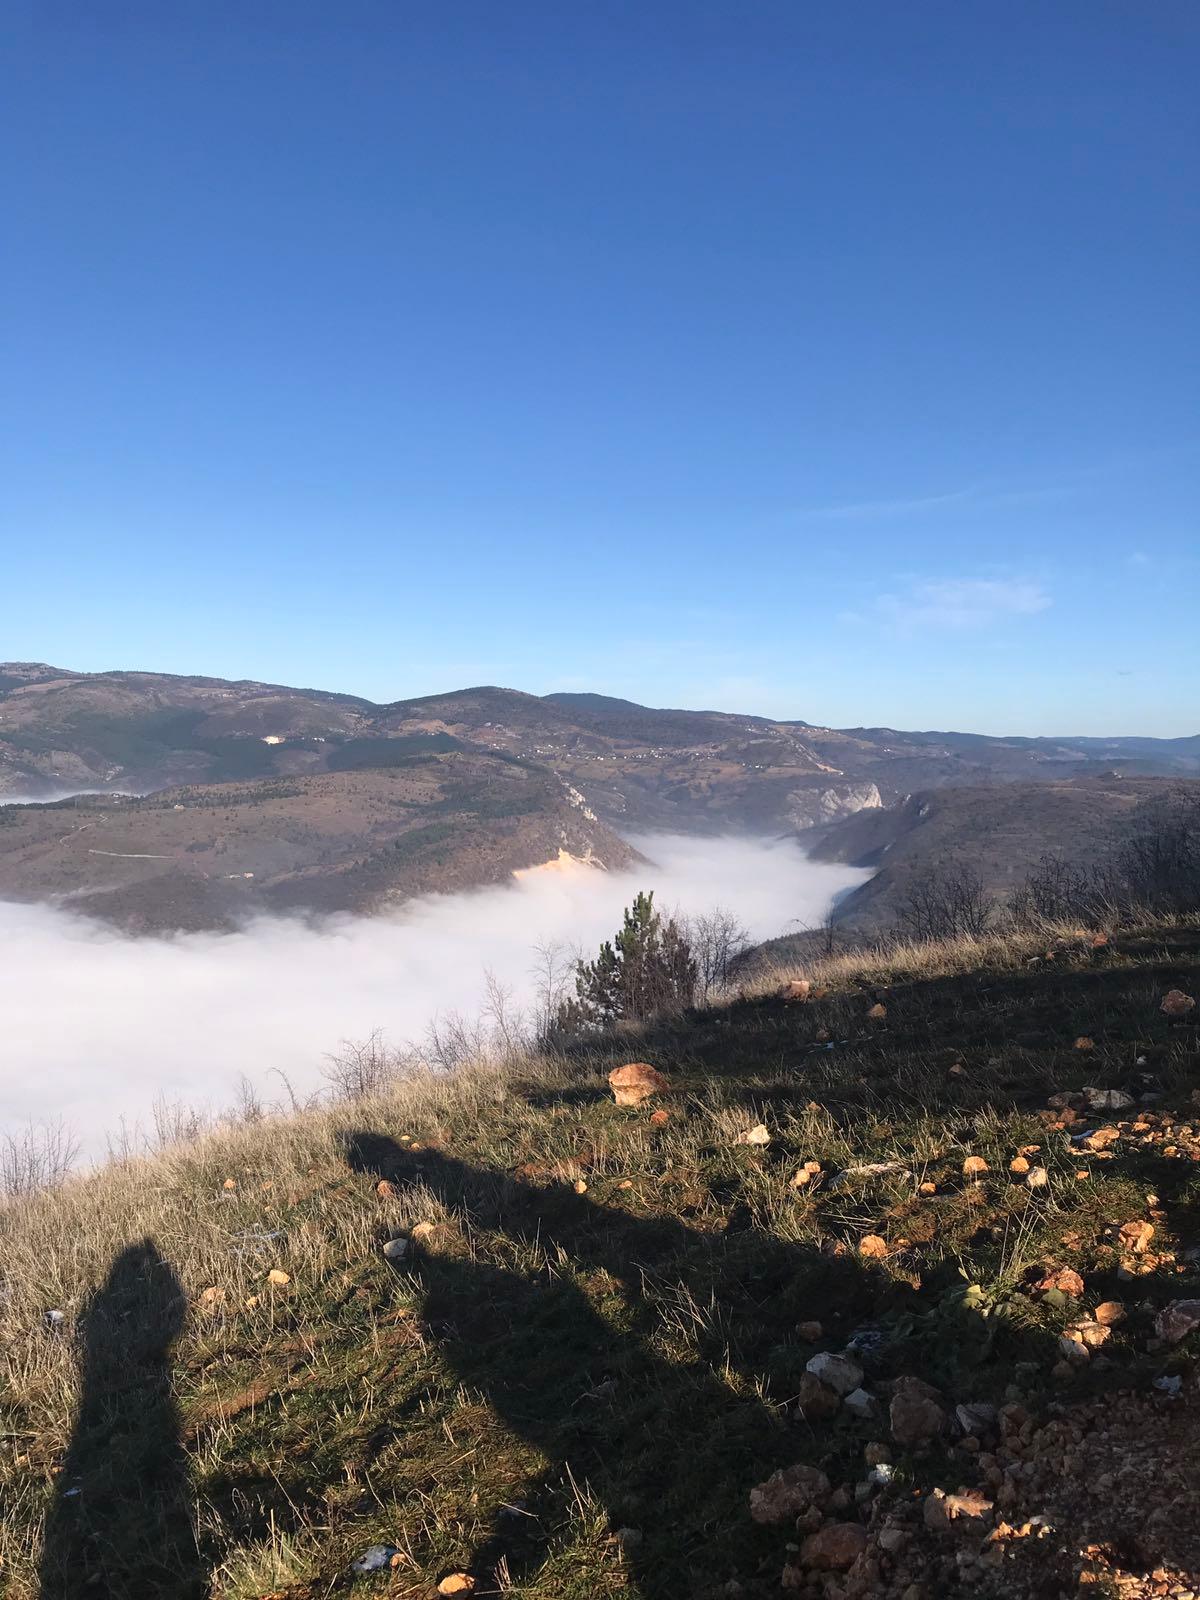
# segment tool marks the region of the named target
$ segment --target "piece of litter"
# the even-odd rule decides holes
[[[370,1547],[357,1559],[351,1565],[351,1571],[364,1574],[380,1571],[391,1566],[394,1556],[400,1554],[398,1547],[385,1544],[378,1544]]]

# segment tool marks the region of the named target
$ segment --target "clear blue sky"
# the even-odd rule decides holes
[[[1192,0],[753,0],[436,0],[10,0],[1,23],[4,368],[0,445],[0,657],[262,677],[392,698],[481,682],[607,691],[659,704],[705,705],[832,722],[1008,731],[1185,733],[1200,730],[1197,368],[1200,271],[1200,11]]]

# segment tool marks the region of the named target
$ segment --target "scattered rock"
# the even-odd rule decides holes
[[[1155,1329],[1159,1338],[1172,1345],[1179,1343],[1200,1324],[1200,1299],[1175,1300],[1161,1310],[1155,1320]]]
[[[658,1108],[651,1113],[649,1121],[652,1126],[659,1127],[667,1125],[670,1120],[670,1112],[663,1108]]]
[[[830,1482],[824,1473],[811,1466],[799,1464],[775,1472],[767,1480],[750,1490],[750,1513],[753,1520],[761,1524],[774,1524],[793,1520],[805,1512],[815,1503],[823,1501],[830,1491]]]
[[[823,1326],[821,1322],[816,1320],[808,1320],[798,1324],[796,1330],[799,1336],[807,1342],[814,1343],[820,1340],[823,1336]]]
[[[1085,1052],[1089,1052],[1095,1050],[1095,1042],[1090,1036],[1079,1036],[1074,1040],[1073,1048],[1078,1051]]]
[[[409,1248],[409,1240],[404,1237],[399,1237],[388,1240],[384,1245],[382,1253],[387,1260],[395,1262],[403,1260],[407,1256]]]
[[[396,1198],[397,1191],[392,1183],[386,1179],[380,1179],[376,1186],[376,1192],[379,1197],[385,1199],[392,1199]],[[383,1548],[381,1547],[371,1547],[374,1548]]]
[[[1051,1271],[1037,1283],[1036,1288],[1039,1292],[1054,1290],[1076,1297],[1081,1296],[1084,1292],[1084,1281],[1078,1272],[1068,1266]]]
[[[853,1414],[862,1418],[868,1417],[874,1414],[877,1408],[876,1398],[868,1391],[861,1387],[853,1390],[844,1397],[843,1406]]]
[[[784,983],[779,992],[779,997],[786,1003],[791,1003],[807,1001],[810,997],[812,989],[811,980],[803,979],[794,979]]]
[[[1119,1129],[1113,1126],[1106,1126],[1097,1129],[1085,1135],[1080,1141],[1085,1149],[1095,1152],[1103,1151],[1120,1140],[1121,1135]]]
[[[636,1106],[652,1096],[665,1091],[669,1088],[669,1080],[652,1066],[645,1063],[630,1063],[614,1069],[607,1076],[616,1104],[624,1106]]]
[[[866,1548],[867,1531],[860,1523],[842,1522],[829,1524],[805,1538],[800,1551],[800,1562],[803,1567],[831,1571],[844,1571],[851,1567]]]
[[[223,1287],[209,1286],[202,1291],[198,1298],[199,1307],[210,1315],[215,1315],[220,1311],[226,1298],[226,1292]]]
[[[1090,1350],[1101,1347],[1111,1336],[1111,1327],[1096,1321],[1084,1320],[1068,1328],[1068,1333]]]
[[[1026,1177],[1026,1184],[1031,1189],[1037,1190],[1046,1188],[1049,1183],[1049,1175],[1046,1168],[1041,1166],[1036,1166],[1030,1170]]]
[[[895,1174],[909,1175],[908,1169],[898,1160],[872,1163],[858,1164],[846,1168],[834,1177],[830,1184],[830,1188],[838,1188],[851,1179],[874,1178]]]
[[[1092,1111],[1116,1111],[1130,1108],[1135,1104],[1134,1097],[1123,1090],[1115,1089],[1103,1089],[1086,1085],[1082,1091],[1088,1109]]]
[[[863,1378],[863,1368],[848,1356],[826,1351],[814,1355],[806,1364],[806,1372],[840,1396],[844,1396],[860,1386]]]
[[[268,1272],[267,1277],[269,1283],[274,1286],[279,1287],[287,1286],[291,1281],[290,1276],[284,1269],[274,1268]]]
[[[965,1435],[978,1438],[996,1425],[998,1413],[996,1407],[986,1402],[976,1402],[955,1406],[955,1417]]]
[[[883,1004],[878,1002],[870,1008],[866,1014],[869,1019],[874,1020],[884,1020],[887,1016],[887,1007]]]
[[[956,1523],[963,1531],[978,1532],[990,1525],[995,1505],[977,1489],[967,1488],[948,1494],[936,1487],[924,1502],[923,1517],[926,1527],[936,1532],[949,1532]]]
[[[766,1125],[760,1123],[738,1135],[734,1142],[739,1145],[760,1146],[769,1145],[771,1137]]]
[[[888,1254],[888,1248],[886,1240],[878,1234],[867,1234],[862,1237],[858,1247],[860,1256],[869,1259],[885,1259]]]
[[[1124,1304],[1119,1301],[1112,1300],[1103,1302],[1096,1307],[1092,1319],[1104,1326],[1112,1326],[1122,1321],[1126,1314]]]
[[[476,1587],[476,1579],[467,1573],[463,1572],[454,1572],[445,1577],[437,1584],[437,1593],[441,1596],[462,1596],[474,1594]]]
[[[804,1421],[811,1424],[830,1420],[838,1414],[841,1404],[839,1395],[810,1372],[805,1371],[799,1381],[797,1399],[797,1412]]]
[[[1124,1250],[1134,1254],[1141,1254],[1146,1251],[1155,1232],[1154,1225],[1148,1221],[1136,1220],[1123,1225],[1117,1230],[1121,1246]]]
[[[410,1230],[409,1235],[410,1240],[420,1241],[433,1235],[436,1230],[436,1225],[428,1220],[424,1220],[414,1225]]]
[[[797,1171],[790,1181],[791,1188],[802,1188],[808,1186],[820,1175],[822,1170],[819,1162],[813,1161],[806,1161]]]
[[[1164,996],[1159,1010],[1171,1020],[1181,1020],[1189,1017],[1196,1007],[1195,998],[1174,987]]]
[[[898,1445],[907,1446],[925,1443],[944,1432],[948,1424],[948,1418],[936,1390],[916,1377],[903,1377],[898,1379],[890,1407],[889,1418],[893,1438]]]
[[[988,1163],[981,1157],[973,1155],[968,1157],[963,1161],[962,1171],[964,1176],[972,1178],[981,1176],[989,1171]]]
[[[1068,1362],[1081,1365],[1087,1363],[1090,1358],[1090,1350],[1081,1338],[1071,1329],[1058,1338],[1058,1346],[1062,1354]]]
[[[1023,1156],[1018,1155],[1012,1159],[1009,1164],[1009,1171],[1015,1175],[1020,1176],[1024,1176],[1029,1172],[1031,1164],[1028,1159]]]

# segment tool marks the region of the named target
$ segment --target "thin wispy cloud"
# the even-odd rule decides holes
[[[1052,484],[1014,487],[977,485],[949,491],[928,494],[845,502],[805,508],[798,514],[804,519],[819,521],[869,521],[920,515],[954,508],[974,511],[1058,501],[1076,494],[1080,485],[1072,481]]]
[[[808,508],[800,515],[816,519],[837,520],[865,520],[918,513],[971,501],[977,492],[969,488],[950,492],[927,495],[851,502]]]
[[[904,588],[877,594],[864,610],[846,614],[845,621],[882,623],[896,633],[909,634],[920,631],[965,631],[990,627],[1011,619],[1033,616],[1051,607],[1052,599],[1040,582],[1026,578],[949,578],[913,581]]]

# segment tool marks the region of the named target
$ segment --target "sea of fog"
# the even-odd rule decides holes
[[[622,909],[639,888],[653,888],[660,906],[694,914],[726,907],[757,941],[818,921],[833,896],[865,880],[864,871],[810,862],[795,842],[657,835],[634,841],[654,865],[614,874],[595,869],[535,872],[510,886],[416,899],[386,917],[333,917],[317,926],[286,918],[258,919],[239,932],[132,938],[65,909],[0,902],[0,1135],[61,1118],[89,1156],[102,1154],[116,1129],[149,1129],[156,1100],[219,1111],[233,1102],[243,1076],[271,1103],[282,1098],[281,1072],[301,1098],[323,1087],[327,1057],[346,1039],[361,1040],[378,1028],[393,1045],[423,1038],[432,1019],[479,1015],[488,970],[520,1006],[535,999],[535,946],[552,941],[590,952],[619,925]]]

